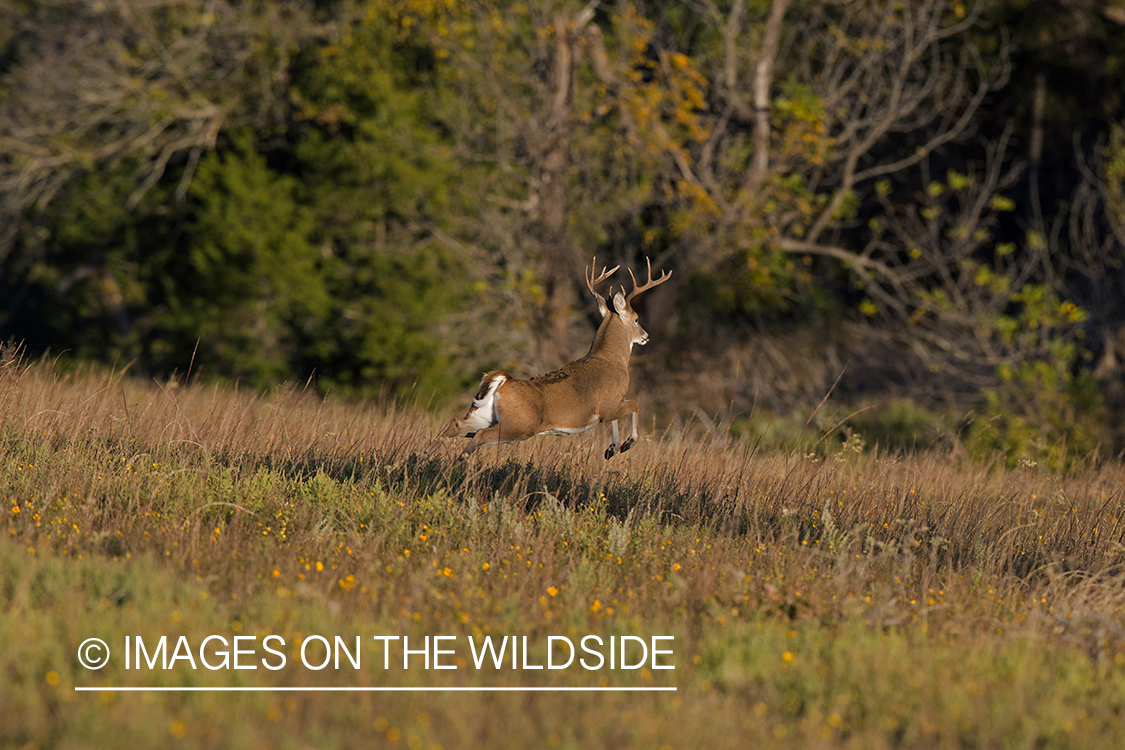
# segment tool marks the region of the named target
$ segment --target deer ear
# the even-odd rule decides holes
[[[625,317],[627,310],[627,304],[625,298],[620,291],[614,295],[613,300],[614,306],[618,314]]]
[[[603,297],[597,294],[597,303],[600,315],[603,319],[608,315],[609,311],[607,306]]]

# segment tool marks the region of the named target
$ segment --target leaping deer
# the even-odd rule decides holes
[[[601,422],[611,422],[612,442],[605,452],[607,461],[618,452],[619,435],[618,420],[631,415],[631,435],[620,447],[620,453],[629,450],[638,436],[637,423],[638,403],[624,398],[629,386],[628,365],[633,344],[647,344],[648,337],[630,303],[637,295],[666,281],[672,273],[665,270],[657,280],[652,279],[651,262],[646,260],[649,281],[640,286],[630,269],[634,289],[625,297],[623,288],[615,294],[610,286],[613,310],[594,287],[614,273],[620,266],[602,271],[595,279],[596,261],[584,273],[587,286],[596,299],[602,320],[588,354],[556,371],[526,380],[514,379],[502,371],[486,372],[470,409],[463,418],[454,419],[440,436],[472,438],[460,457],[467,456],[482,446],[520,442],[536,435],[576,435]]]

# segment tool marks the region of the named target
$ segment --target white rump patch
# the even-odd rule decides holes
[[[499,388],[508,379],[505,375],[499,374],[492,379],[485,388],[482,382],[482,392],[473,402],[470,411],[460,422],[463,433],[475,433],[493,426],[499,422],[496,404],[496,393]]]

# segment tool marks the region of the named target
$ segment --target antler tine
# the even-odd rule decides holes
[[[651,269],[651,262],[650,258],[646,257],[646,262],[648,274],[648,281],[642,285],[638,285],[635,276],[630,268],[629,272],[633,282],[634,289],[626,296],[626,301],[629,302],[639,294],[649,289],[664,283],[671,275],[671,271],[664,270],[660,278],[653,280]]]
[[[611,269],[603,268],[603,272],[594,279],[594,274],[597,273],[596,256],[592,259],[592,266],[587,267],[585,276],[587,285],[592,294],[604,303],[606,299],[594,289],[595,285],[603,281],[619,269],[619,265]]]

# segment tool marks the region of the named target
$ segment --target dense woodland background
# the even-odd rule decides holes
[[[314,375],[319,391],[367,397],[382,393],[448,405],[493,366],[529,376],[586,353],[598,315],[581,279],[589,260],[676,272],[640,303],[652,344],[634,353],[634,372],[649,427],[687,420],[775,440],[794,436],[827,392],[838,406],[816,412],[822,433],[852,415],[837,433],[857,445],[925,445],[940,439],[977,454],[1060,466],[1125,449],[1125,273],[1125,0],[912,0],[709,0],[616,2],[417,0],[239,2],[235,0],[0,0],[0,340],[160,378],[221,377],[259,388]]]

